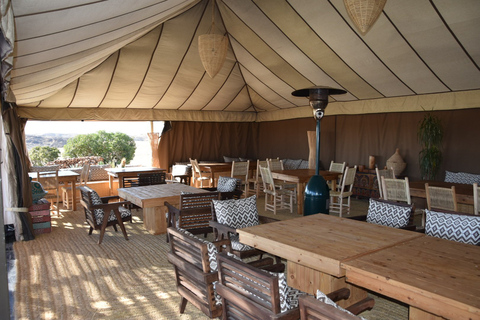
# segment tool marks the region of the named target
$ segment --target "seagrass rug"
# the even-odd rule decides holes
[[[151,235],[143,227],[140,211],[134,210],[134,223],[125,223],[130,241],[125,240],[120,229],[116,233],[111,226],[105,234],[102,244],[98,246],[99,230],[89,236],[83,212],[65,212],[61,217],[52,216],[52,232],[39,235],[32,241],[14,243],[17,266],[17,282],[14,300],[16,319],[163,319],[209,319],[194,306],[188,304],[184,315],[179,315],[178,306],[180,299],[176,289],[173,269],[165,256],[169,249],[164,235]]]
[[[19,320],[46,319],[209,319],[205,315],[188,302],[184,315],[178,313],[180,297],[176,291],[174,272],[166,257],[169,247],[165,240],[165,235],[151,235],[143,228],[142,211],[133,210],[134,223],[125,223],[130,241],[125,240],[121,232],[114,232],[113,228],[107,228],[102,244],[98,246],[99,231],[94,231],[90,237],[83,212],[66,211],[59,217],[52,215],[52,232],[39,235],[32,241],[14,243],[17,273],[17,282],[15,288],[15,318]],[[376,304],[373,310],[365,312],[361,315],[370,320],[408,320],[408,308],[403,305],[375,296]]]

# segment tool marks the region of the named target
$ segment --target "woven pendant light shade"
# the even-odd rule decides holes
[[[378,18],[382,11],[385,5],[386,0],[344,0],[345,7],[351,19],[363,35],[366,34]]]
[[[198,42],[199,52],[200,58],[205,69],[209,76],[212,78],[219,72],[223,65],[225,61],[228,49],[228,37],[218,34],[210,33],[210,34],[199,35]]]

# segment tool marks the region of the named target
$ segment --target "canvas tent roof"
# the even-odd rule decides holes
[[[371,30],[362,37],[349,18],[342,0],[216,0],[215,18],[216,32],[228,35],[230,45],[226,62],[217,76],[212,79],[206,74],[198,55],[197,36],[207,33],[211,25],[212,3],[206,0],[148,0],[126,1],[62,0],[39,1],[17,0],[1,0],[2,18],[2,75],[6,100],[17,104],[20,116],[32,119],[64,120],[75,119],[124,120],[259,121],[312,117],[307,99],[292,96],[291,91],[315,85],[331,86],[347,90],[348,94],[332,97],[326,115],[474,108],[478,108],[480,99],[480,0],[388,0],[382,14]]]

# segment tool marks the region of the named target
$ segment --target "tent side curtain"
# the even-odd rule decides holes
[[[231,157],[239,157],[252,159],[256,159],[258,144],[258,123],[228,122],[190,122],[180,121],[178,122],[172,122],[172,129],[161,136],[159,148],[160,166],[166,169],[170,168],[176,162],[188,162],[189,158],[196,159],[200,161],[223,162],[224,156]]]

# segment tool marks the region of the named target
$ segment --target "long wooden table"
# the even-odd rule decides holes
[[[199,166],[202,170],[210,172],[211,174],[212,179],[213,183],[213,187],[217,186],[218,177],[214,177],[220,173],[224,173],[227,175],[226,176],[230,177],[232,168],[232,164],[231,162],[227,162],[225,163],[199,163]],[[251,171],[256,169],[256,166],[257,162],[255,161],[250,161],[249,168]]]
[[[343,306],[348,306],[366,297],[366,291],[356,286],[346,283],[345,270],[341,267],[342,263],[359,257],[424,235],[415,232],[385,227],[354,220],[321,214],[307,216],[255,226],[238,230],[241,242],[281,257],[287,260],[287,276],[289,285],[311,294],[315,294],[317,289],[327,293],[343,287],[350,287],[351,295],[347,301],[339,302]]]
[[[295,183],[297,184],[297,211],[298,215],[303,215],[303,211],[304,195],[305,187],[311,177],[315,175],[315,169],[295,169],[291,170],[284,170],[272,171],[272,178],[285,181]],[[324,177],[325,181],[331,181],[336,182],[341,173],[329,171],[319,171],[319,174]],[[336,183],[332,184],[335,188]]]
[[[113,186],[113,180],[118,177],[119,188],[124,188],[123,181],[123,177],[137,177],[139,173],[150,173],[165,172],[165,169],[149,167],[127,167],[125,168],[110,168],[104,169],[107,171],[109,178],[109,182],[110,194],[112,194]]]
[[[449,188],[452,186],[455,186],[456,194],[457,198],[457,202],[460,203],[472,205],[474,204],[473,191],[473,186],[468,184],[463,184],[446,182],[438,181],[414,181],[409,183],[410,189],[410,193],[412,197],[426,198],[425,187],[425,183],[429,183],[430,186]]]
[[[73,203],[72,208],[74,212],[76,209],[76,186],[77,178],[79,174],[73,171],[67,170],[59,170],[58,173],[58,178],[59,182],[63,183],[68,186],[68,184],[70,184],[72,195],[72,201]],[[29,172],[29,177],[33,178],[31,179],[36,181],[37,177],[37,172]],[[61,194],[59,189],[58,191],[60,195]],[[53,178],[54,174],[52,174]]]
[[[126,188],[118,188],[118,195],[122,198],[129,201],[143,209],[143,215],[144,227],[151,233],[155,235],[166,233],[167,226],[166,215],[167,209],[164,205],[165,200],[166,201],[175,206],[179,206],[179,197],[182,192],[192,192],[196,193],[209,192],[203,189],[199,189],[179,183],[174,183],[172,184],[165,184]]]
[[[342,263],[342,267],[346,269],[347,281],[354,284],[390,297],[410,305],[409,319],[427,320],[440,319],[480,319],[480,247],[431,237],[425,236],[400,243],[387,249],[358,257]]]

